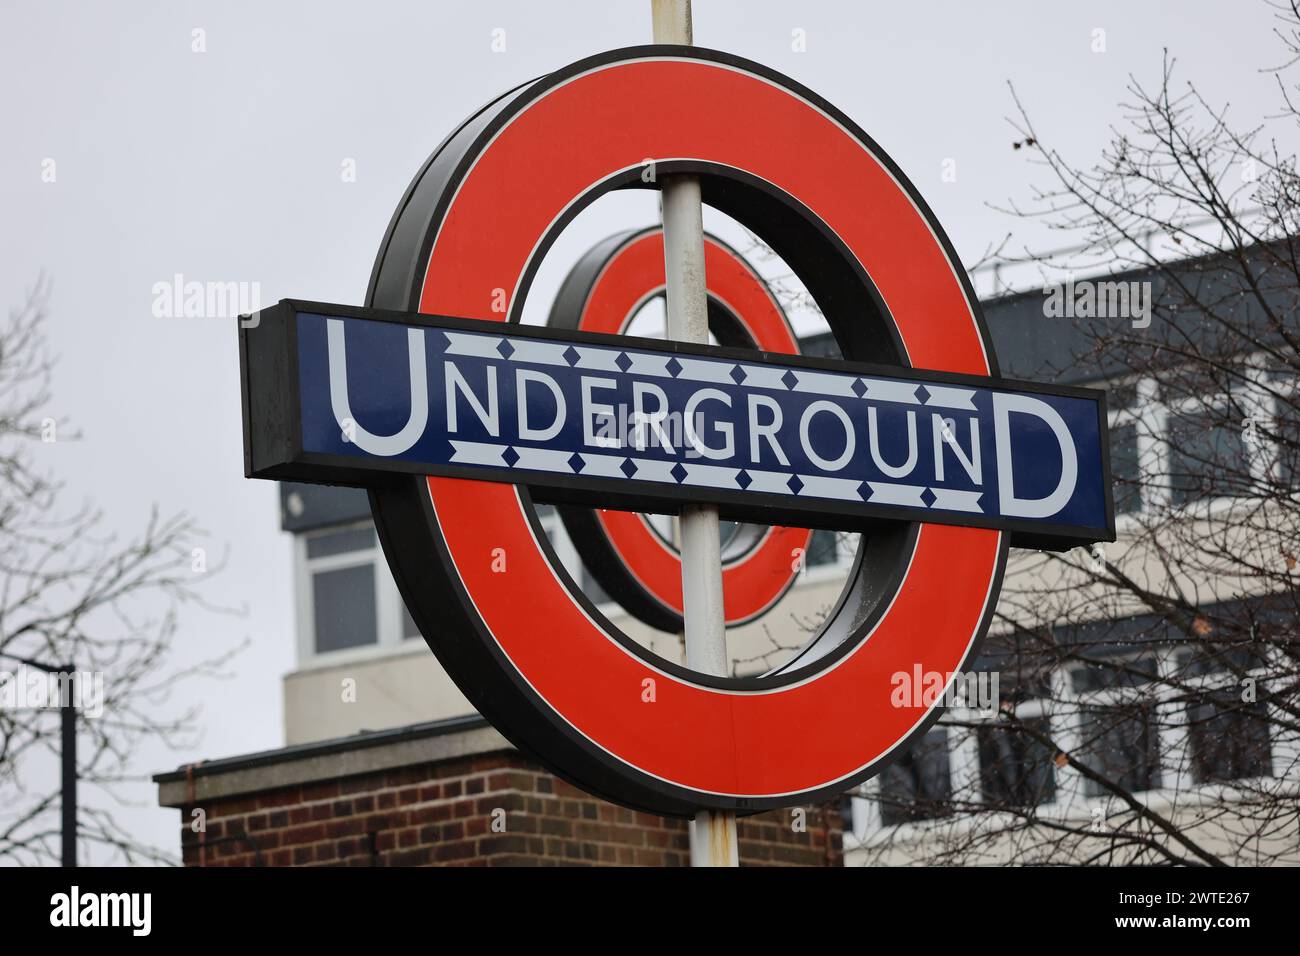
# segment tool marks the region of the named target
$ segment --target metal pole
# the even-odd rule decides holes
[[[729,672],[724,620],[718,511],[714,506],[684,506],[679,519],[682,568],[686,661],[689,668],[722,677]],[[676,175],[662,177],[661,203],[665,251],[668,338],[705,345],[708,340],[707,302],[700,184],[696,176]],[[691,824],[691,866],[739,866],[736,821],[734,813],[699,811]],[[690,0],[652,0],[653,42],[689,45],[693,42]]]
[[[55,667],[33,660],[11,654],[0,654],[6,658],[60,677],[59,683],[61,724],[61,766],[62,780],[61,803],[62,843],[61,852],[63,867],[76,867],[77,816],[76,715],[74,688],[76,672],[74,666]]]
[[[61,750],[62,774],[62,862],[64,867],[77,867],[77,717],[72,686],[68,683],[66,696],[61,702],[62,745]]]

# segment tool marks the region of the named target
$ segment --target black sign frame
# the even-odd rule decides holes
[[[302,313],[361,319],[424,329],[475,332],[497,336],[643,350],[686,356],[764,364],[780,368],[898,378],[939,385],[991,388],[1032,394],[1069,396],[1097,403],[1108,526],[1104,537],[1081,533],[1078,527],[1023,519],[945,513],[930,520],[962,527],[984,527],[1010,532],[1013,547],[1065,550],[1099,540],[1116,540],[1107,428],[1108,418],[1105,390],[893,367],[871,363],[773,353],[730,346],[714,346],[514,324],[287,299],[240,322],[241,382],[244,421],[246,477],[366,487],[393,483],[391,476],[422,475],[461,477],[529,485],[536,502],[673,514],[690,503],[716,503],[723,519],[869,533],[883,522],[920,520],[917,509],[894,505],[793,498],[775,494],[560,473],[537,480],[508,468],[441,466],[374,457],[359,465],[357,458],[304,451],[301,440],[301,414],[297,354],[297,314]]]

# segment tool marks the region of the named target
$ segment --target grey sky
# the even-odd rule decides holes
[[[242,479],[237,360],[233,323],[214,319],[158,318],[151,313],[153,284],[173,279],[258,281],[264,305],[291,296],[358,304],[393,207],[427,155],[467,113],[511,86],[594,52],[649,41],[649,0],[573,2],[81,2],[0,0],[0,300],[16,305],[42,269],[54,280],[52,334],[59,354],[55,407],[84,431],[84,441],[44,446],[50,467],[68,482],[68,503],[96,498],[112,527],[130,533],[153,505],[192,512],[230,552],[230,567],[209,584],[211,600],[249,608],[242,619],[187,613],[179,641],[181,662],[246,635],[253,639],[231,682],[192,686],[204,708],[205,740],[193,754],[142,753],[140,773],[282,744],[280,677],[294,666],[289,538],[279,532],[275,487]],[[1105,142],[1130,72],[1155,81],[1166,46],[1212,101],[1231,101],[1242,127],[1257,121],[1274,103],[1273,79],[1257,71],[1282,59],[1264,2],[902,3],[695,1],[695,42],[756,59],[805,83],[845,111],[888,151],[928,201],[968,263],[1015,224],[984,205],[1026,195],[1035,171],[1011,145],[1009,79],[1015,82],[1045,137],[1077,160],[1091,160]],[[593,241],[654,211],[643,197],[601,207],[567,232],[533,289],[529,311],[544,310],[565,266]],[[153,809],[153,788],[141,786],[130,820],[139,833],[176,849],[176,811]],[[491,52],[493,28],[505,29],[505,52]],[[206,53],[192,53],[194,29],[205,30]],[[806,30],[806,53],[792,50],[793,30]],[[1105,29],[1105,53],[1091,51],[1096,28]],[[356,182],[342,181],[342,162],[356,162]],[[55,160],[56,181],[41,181],[45,159]],[[956,162],[956,182],[940,177],[947,158]]]

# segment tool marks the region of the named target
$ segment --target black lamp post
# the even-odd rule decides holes
[[[67,867],[77,867],[76,847],[77,825],[76,709],[73,699],[72,687],[69,683],[67,696],[60,693],[62,791],[61,805],[62,827],[62,866]],[[1,655],[49,674],[68,674],[70,681],[75,680],[75,670],[70,666],[58,667],[10,654]]]

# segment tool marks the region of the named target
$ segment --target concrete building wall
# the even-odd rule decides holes
[[[328,662],[299,668],[284,677],[285,740],[288,745],[324,740],[368,730],[377,730],[474,713],[471,707],[421,639],[411,639],[396,649],[343,651]],[[811,636],[810,627],[831,608],[843,585],[844,572],[835,568],[806,571],[806,580],[796,585],[769,615],[728,632],[729,651],[740,673],[759,672],[784,660],[790,653],[781,646],[804,642]],[[635,640],[666,658],[684,664],[684,649],[677,635],[651,629],[621,612],[610,617]]]
[[[401,651],[368,656],[290,672],[283,680],[286,745],[293,745],[335,738],[354,734],[472,714],[473,710],[423,641],[412,641]]]

